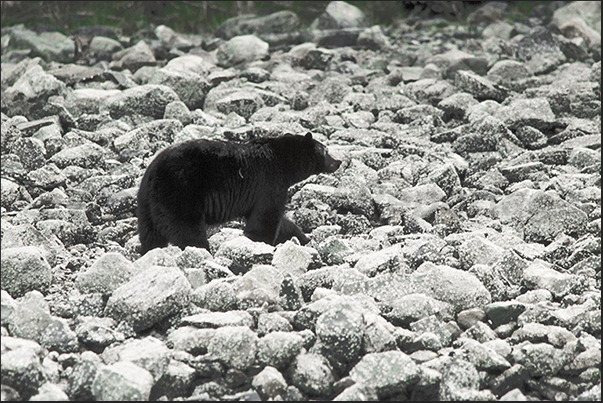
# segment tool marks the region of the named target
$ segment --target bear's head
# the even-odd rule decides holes
[[[286,134],[279,138],[272,138],[271,144],[289,178],[292,183],[296,183],[314,174],[335,172],[340,166],[342,162],[332,157],[328,152],[325,146],[312,138],[312,133],[308,132],[305,136]]]
[[[311,143],[314,149],[314,154],[316,158],[315,174],[322,173],[330,173],[334,172],[338,169],[342,162],[333,158],[328,152],[325,146],[312,138],[312,134],[313,133],[309,132],[304,136],[304,140]]]

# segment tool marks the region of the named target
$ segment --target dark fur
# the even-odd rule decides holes
[[[255,241],[261,241],[274,245],[296,236],[303,243],[310,241],[295,224],[283,217],[288,187],[315,174],[335,171],[341,163],[330,156],[322,144],[312,139],[312,134],[304,136],[286,135],[280,138],[258,139],[245,144],[237,144],[206,140],[192,140],[175,145],[162,151],[150,164],[142,180],[138,194],[138,224],[142,255],[153,248],[167,246],[168,242],[180,247],[195,246],[209,249],[206,233],[207,225],[217,224],[242,217],[246,219],[245,235]]]

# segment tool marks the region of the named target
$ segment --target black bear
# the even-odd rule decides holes
[[[299,228],[284,216],[288,188],[314,174],[335,172],[342,163],[329,155],[324,145],[313,139],[311,132],[303,136],[287,134],[281,137],[256,139],[244,144],[239,144],[201,139],[183,142],[172,146],[159,153],[146,170],[138,192],[138,226],[142,255],[155,247],[163,247],[170,243],[180,247],[195,246],[209,249],[206,231],[208,225],[217,224],[241,217],[246,219],[244,234],[250,239],[275,245],[295,236],[304,244],[310,241]]]

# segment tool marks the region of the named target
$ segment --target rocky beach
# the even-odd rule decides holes
[[[460,21],[414,15],[388,26],[374,25],[360,8],[335,0],[307,27],[292,10],[230,18],[211,35],[181,33],[163,24],[128,36],[108,26],[91,26],[64,33],[16,25],[2,28],[1,167],[1,400],[161,400],[165,401],[322,400],[512,400],[601,400],[601,10],[600,2],[550,2],[533,7],[528,16],[515,12],[507,2],[485,2]],[[156,153],[173,144],[200,138],[233,142],[311,132],[342,164],[335,173],[316,175],[289,188],[286,215],[311,238],[304,247],[295,239],[273,246],[243,237],[244,221],[233,221],[208,230],[210,249],[168,246],[140,255],[136,211],[138,186]]]

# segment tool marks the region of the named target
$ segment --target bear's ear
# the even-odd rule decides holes
[[[307,134],[303,137],[307,140],[312,140],[312,134],[311,132],[307,132]]]

